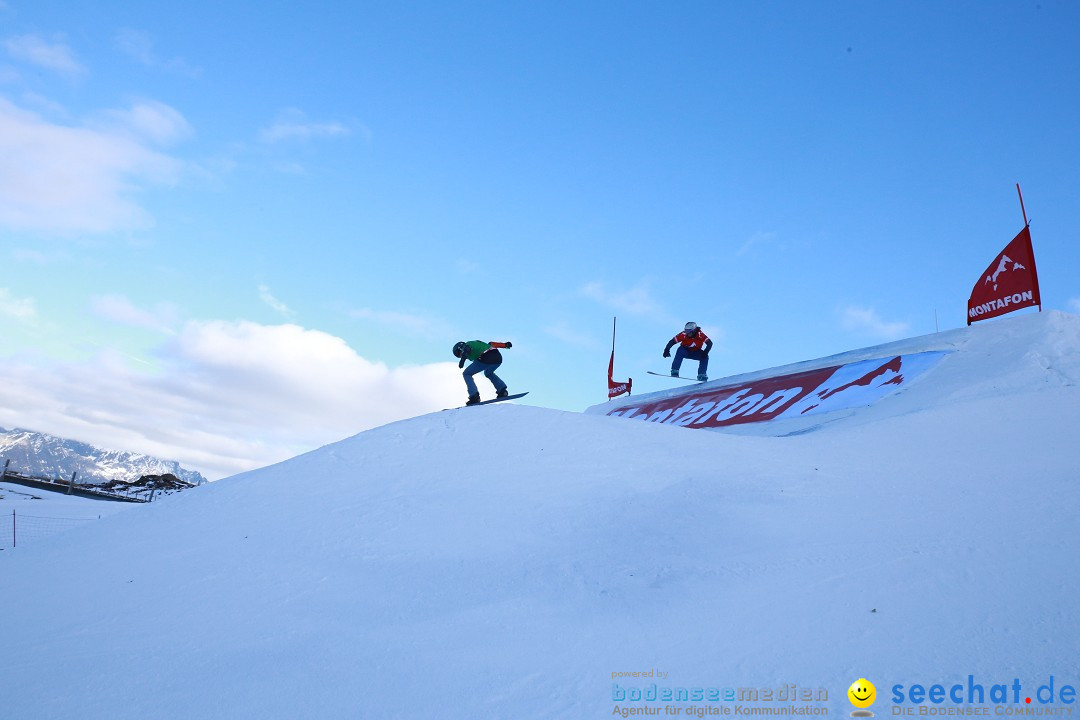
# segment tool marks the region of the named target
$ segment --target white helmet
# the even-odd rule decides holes
[[[694,322],[687,322],[684,327],[684,331],[688,333],[698,329],[698,325]]]

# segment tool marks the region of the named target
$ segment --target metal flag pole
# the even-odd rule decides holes
[[[1025,228],[1029,226],[1029,222],[1025,207],[1023,198],[1019,183],[1017,183],[1016,186],[1020,203],[1023,216],[1025,224]]]
[[[1023,216],[1025,224],[1025,229],[1029,229],[1029,220],[1027,215],[1019,182],[1016,186]],[[1037,270],[1035,265],[1034,250],[1033,245],[1031,248],[1031,272],[1034,279],[1035,292],[1038,293],[1038,279]],[[1040,296],[1040,301],[1038,305],[1038,311],[1042,312],[1041,295]],[[1030,232],[1028,236],[1030,243]]]
[[[610,356],[608,372],[608,402],[610,402],[612,398],[611,393],[611,388],[614,357],[615,348],[616,326],[617,316],[613,316],[612,347],[611,356]]]

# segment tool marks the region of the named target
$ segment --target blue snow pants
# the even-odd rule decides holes
[[[698,375],[707,375],[708,362],[709,358],[708,354],[702,350],[696,349],[688,349],[684,346],[680,345],[676,351],[671,367],[672,370],[678,373],[684,359],[699,360]]]
[[[473,376],[479,373],[483,373],[493,384],[497,392],[506,389],[507,385],[494,372],[502,363],[487,363],[479,361],[474,361],[467,366],[463,372],[464,379],[470,396],[477,395],[478,390],[475,382]]]

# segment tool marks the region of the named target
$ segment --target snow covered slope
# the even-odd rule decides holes
[[[116,513],[135,507],[132,503],[106,501],[55,492],[44,491],[11,482],[0,482],[0,551],[9,550],[18,545],[20,549],[36,544],[43,539]]]
[[[892,686],[942,683],[1019,684],[1030,697],[1053,676],[1056,689],[1080,684],[1077,553],[1079,546],[1080,317],[1045,312],[991,323],[954,334],[955,353],[909,390],[809,433],[780,437],[716,433],[507,404],[442,412],[378,428],[288,461],[115,515],[25,549],[0,553],[0,579],[7,601],[0,617],[4,718],[599,718],[630,709],[685,715],[738,706],[770,709],[793,703],[631,700],[634,691],[670,688],[809,688],[828,697],[812,705],[833,717],[848,715],[847,687],[861,677],[877,684],[876,716],[893,715]],[[936,349],[944,337],[911,340],[912,350]]]

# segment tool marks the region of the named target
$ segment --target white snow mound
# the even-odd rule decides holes
[[[878,684],[877,716],[888,715],[892,684],[966,682],[970,674],[986,684],[1020,682],[1032,693],[1053,674],[1056,684],[1080,684],[1076,609],[1080,446],[1080,317],[1042,312],[896,344],[910,351],[950,348],[952,355],[911,389],[810,433],[781,437],[706,432],[504,403],[437,413],[377,428],[294,459],[106,518],[31,547],[1,553],[4,716],[14,718],[478,718],[610,718],[614,708],[684,706],[689,703],[618,702],[614,686],[825,688],[831,717],[850,712],[846,688],[863,676]],[[662,679],[614,679],[615,673],[654,670],[668,674]]]

